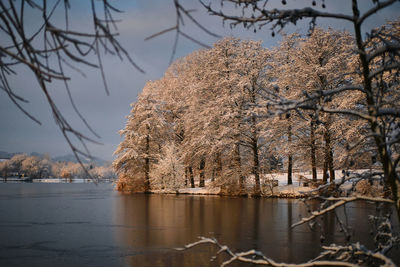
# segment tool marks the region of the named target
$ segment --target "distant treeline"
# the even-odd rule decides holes
[[[0,177],[6,178],[11,177],[50,178],[48,177],[62,178],[89,178],[89,176],[79,163],[61,161],[53,162],[48,155],[40,156],[31,156],[24,154],[16,154],[11,159],[0,162]],[[105,179],[115,177],[115,173],[110,164],[101,166],[97,166],[94,164],[83,164],[92,178]]]

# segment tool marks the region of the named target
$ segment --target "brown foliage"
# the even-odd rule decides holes
[[[123,173],[118,176],[118,179],[116,183],[116,189],[119,191],[128,193],[141,192],[145,192],[145,187],[144,180],[135,176],[130,176],[125,173]]]
[[[383,192],[383,187],[379,185],[368,180],[361,180],[356,184],[355,189],[356,193],[361,194],[359,195],[367,196],[378,197],[382,196]]]

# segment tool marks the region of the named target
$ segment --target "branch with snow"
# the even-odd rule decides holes
[[[393,200],[383,198],[379,198],[362,196],[355,196],[353,197],[331,197],[325,198],[321,197],[321,199],[323,199],[327,201],[335,202],[335,203],[319,211],[314,211],[311,216],[301,219],[300,221],[292,225],[291,227],[295,227],[302,224],[309,222],[335,209],[348,203],[360,200],[376,202],[380,202],[394,204]]]
[[[250,250],[248,251],[235,253],[227,246],[221,244],[214,238],[199,237],[198,241],[189,244],[182,248],[177,248],[176,250],[182,251],[204,244],[208,244],[215,245],[219,250],[213,258],[212,256],[211,261],[214,261],[218,255],[224,253],[228,255],[229,259],[224,261],[220,266],[226,266],[234,262],[242,262],[252,264],[280,267],[284,266],[289,267],[300,267],[323,266],[339,266],[354,267],[359,266],[360,260],[364,260],[367,259],[383,266],[392,267],[396,266],[391,259],[379,252],[374,252],[369,250],[357,243],[346,246],[337,246],[333,244],[329,246],[322,246],[323,251],[315,258],[305,263],[296,264],[277,262],[266,256],[262,252],[255,250]]]

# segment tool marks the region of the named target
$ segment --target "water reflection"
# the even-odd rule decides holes
[[[196,240],[198,236],[215,237],[223,244],[228,245],[236,251],[255,249],[260,250],[277,261],[294,262],[303,262],[319,254],[321,244],[320,239],[322,235],[325,239],[324,244],[345,242],[345,236],[339,231],[335,214],[331,213],[319,220],[319,228],[315,231],[310,231],[309,227],[305,225],[292,229],[290,226],[306,213],[306,208],[299,200],[265,199],[252,199],[192,196],[153,195],[121,195],[115,203],[114,214],[114,224],[124,226],[118,228],[116,239],[120,246],[132,249],[138,253],[127,257],[127,264],[133,266],[139,264],[143,266],[150,266],[156,264],[160,266],[194,266],[209,265],[209,258],[216,252],[214,248],[207,245],[183,252],[174,251],[170,248],[180,247]],[[357,232],[353,225],[354,238],[359,239],[367,245],[372,245],[372,239],[369,233],[369,225],[365,217],[367,212],[374,209],[358,203],[348,209],[350,223],[354,223],[355,219],[353,215],[357,215]]]
[[[291,230],[290,226],[306,213],[306,208],[299,200],[229,198],[219,197],[148,195],[123,195],[114,191],[111,184],[35,184],[9,183],[0,185],[0,266],[190,266],[216,266],[224,259],[219,256],[218,261],[210,264],[209,260],[216,252],[216,248],[209,246],[202,246],[183,252],[179,252],[173,249],[197,240],[198,236],[216,237],[222,244],[226,244],[236,252],[256,248],[277,261],[292,262],[303,262],[317,255],[320,249],[320,235],[325,237],[325,244],[345,242],[345,236],[339,231],[334,213],[318,220],[320,227],[315,231],[311,231],[304,225]],[[370,246],[372,242],[367,215],[375,210],[376,206],[360,202],[349,205],[347,209],[348,219],[354,239]],[[399,249],[391,251],[396,263],[400,263],[400,254]],[[398,222],[395,231],[399,232]]]

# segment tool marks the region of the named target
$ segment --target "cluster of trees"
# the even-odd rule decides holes
[[[6,178],[14,176],[20,177],[41,178],[57,177],[58,178],[85,178],[106,179],[115,178],[115,173],[111,165],[97,166],[93,164],[86,164],[83,166],[79,163],[59,161],[53,162],[48,155],[40,156],[29,156],[25,154],[16,154],[11,159],[0,162],[0,177]],[[86,168],[88,172],[83,169]],[[89,173],[91,177],[88,176]]]
[[[263,48],[261,42],[240,40],[236,38],[226,38],[216,43],[212,48],[197,51],[173,63],[160,80],[148,82],[134,104],[125,127],[120,133],[124,138],[115,153],[117,157],[114,166],[119,175],[118,185],[121,190],[146,191],[152,189],[175,189],[186,186],[195,187],[195,176],[200,187],[205,186],[205,177],[232,193],[245,193],[247,183],[254,185],[253,194],[259,194],[264,173],[280,168],[283,161],[288,174],[288,184],[292,183],[292,168],[296,166],[312,170],[313,180],[317,180],[317,168],[323,169],[323,181],[336,179],[334,169],[370,167],[379,157],[369,138],[368,122],[357,116],[356,111],[362,110],[367,106],[362,90],[341,90],[334,94],[326,93],[339,88],[361,88],[360,62],[355,45],[355,38],[347,32],[315,28],[310,36],[303,37],[296,33],[285,36],[277,47],[271,49]],[[400,22],[396,21],[385,26],[386,30],[399,36]],[[377,82],[389,83],[398,76],[386,74],[378,77]],[[392,90],[385,99],[389,106],[397,101],[398,95]],[[378,72],[380,59],[376,58],[376,67]],[[344,114],[335,110],[346,110],[350,114]],[[370,43],[371,50],[375,43]]]
[[[279,155],[286,158],[289,184],[293,162],[299,162],[298,154],[304,155],[315,179],[317,166],[324,170],[324,179],[335,179],[333,169],[340,167],[369,167],[370,171],[359,174],[345,171],[339,181],[318,187],[320,206],[291,227],[307,223],[312,230],[318,224],[317,218],[334,211],[341,231],[348,235],[347,219],[341,220],[336,212],[338,208],[356,200],[367,200],[377,203],[390,203],[395,207],[397,219],[400,219],[400,102],[399,95],[400,59],[400,21],[390,22],[365,32],[366,21],[371,21],[380,10],[398,7],[399,0],[347,1],[340,12],[334,4],[323,0],[304,3],[282,0],[280,4],[270,1],[248,0],[203,0],[199,1],[210,15],[218,17],[232,28],[239,26],[257,32],[268,26],[273,35],[291,24],[298,26],[298,22],[308,19],[311,36],[304,39],[296,35],[287,36],[278,48],[267,51],[266,60],[257,66],[259,53],[240,60],[243,53],[230,53],[233,49],[220,49],[219,60],[211,57],[208,61],[201,61],[202,51],[176,62],[160,81],[149,83],[133,108],[126,127],[121,133],[125,138],[116,152],[119,158],[113,163],[119,173],[120,188],[137,189],[140,183],[146,191],[157,181],[165,181],[165,177],[175,177],[169,172],[158,172],[153,177],[150,166],[165,169],[157,165],[168,160],[165,147],[172,146],[177,153],[171,159],[168,170],[174,170],[178,161],[186,174],[185,183],[192,182],[194,169],[200,177],[199,186],[207,171],[215,180],[226,185],[231,181],[240,188],[249,177],[254,177],[255,193],[259,192],[260,172],[267,164],[263,161],[266,155]],[[321,254],[300,266],[343,266],[374,265],[397,266],[386,254],[398,244],[400,239],[390,222],[391,212],[377,205],[376,214],[368,217],[376,227],[375,248],[370,250],[359,243],[325,246]],[[290,264],[276,262],[259,251],[252,250],[235,253],[212,238],[202,238],[197,242],[186,245],[187,248],[206,243],[212,244],[229,256],[222,266],[236,261],[271,266],[285,266]],[[354,35],[333,31],[324,38],[314,38],[317,22],[322,17],[345,23],[353,29]],[[379,180],[388,190],[385,198],[350,195],[357,181],[371,183]],[[177,13],[190,14],[176,0]],[[217,52],[223,41],[208,50]],[[157,139],[159,134],[165,138],[162,143]],[[158,114],[160,119],[154,120],[151,114]],[[188,74],[195,65],[199,65],[192,74]],[[340,185],[354,185],[346,189]],[[180,27],[173,28],[179,35]],[[139,114],[145,114],[141,120]],[[247,71],[250,64],[252,71]]]

